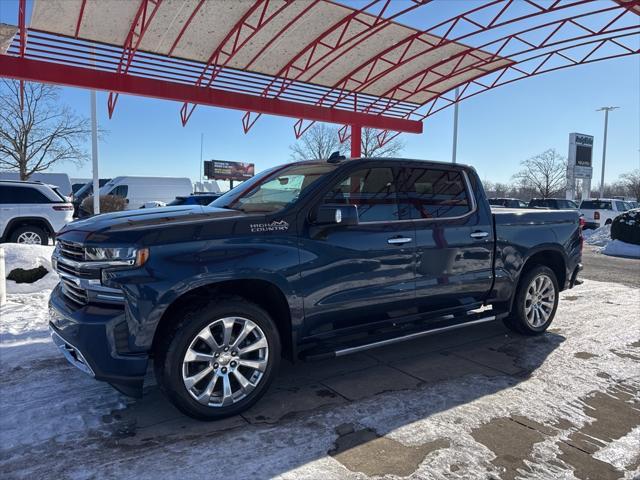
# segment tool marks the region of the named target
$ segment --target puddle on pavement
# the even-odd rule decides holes
[[[593,358],[598,357],[598,355],[588,352],[576,352],[574,355],[574,357],[581,359],[586,360]]]
[[[406,446],[396,440],[381,436],[371,429],[364,429],[356,431],[342,426],[336,431],[343,434],[336,440],[334,449],[327,453],[352,472],[360,472],[369,476],[379,476],[392,475],[404,477],[413,474],[428,454],[440,449],[447,448],[451,445],[448,440],[440,439],[418,446]]]

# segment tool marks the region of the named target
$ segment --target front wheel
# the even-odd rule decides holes
[[[505,320],[505,325],[513,330],[526,335],[535,335],[543,333],[549,327],[556,313],[559,297],[559,288],[557,279],[554,272],[548,267],[540,265],[532,268],[525,273],[520,280],[510,315]]]
[[[13,232],[10,238],[10,242],[23,244],[36,245],[48,245],[49,239],[47,232],[40,228],[35,226],[25,226],[17,229]]]
[[[214,420],[238,414],[250,407],[265,393],[276,372],[281,352],[281,346],[277,328],[268,314],[258,306],[240,299],[233,299],[211,302],[185,315],[168,335],[158,352],[154,363],[156,377],[161,388],[176,407],[189,416],[205,420]]]

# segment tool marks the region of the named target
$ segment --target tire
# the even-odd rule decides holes
[[[47,232],[41,228],[34,226],[23,226],[25,227],[20,227],[13,231],[9,241],[13,243],[29,244],[42,245],[48,245],[49,241],[49,236]]]
[[[612,223],[612,219],[607,219],[605,223],[605,225],[611,225]]]
[[[155,351],[154,371],[161,390],[178,409],[187,415],[200,420],[216,420],[238,414],[252,406],[267,390],[274,378],[280,361],[281,343],[276,325],[267,313],[258,306],[238,297],[226,298],[200,304],[187,313],[167,332]],[[224,334],[230,325],[229,339],[225,342]],[[244,340],[237,341],[245,333]]]
[[[559,286],[555,273],[547,266],[537,265],[525,272],[519,281],[516,294],[510,314],[504,321],[505,325],[512,330],[525,335],[537,335],[545,332],[553,320],[557,309],[559,297]],[[538,294],[543,295],[538,298]]]

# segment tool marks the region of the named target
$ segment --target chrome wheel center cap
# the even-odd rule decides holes
[[[218,359],[218,363],[222,364],[220,365],[225,365],[229,364],[232,358],[232,356],[228,353],[225,352],[220,355]]]

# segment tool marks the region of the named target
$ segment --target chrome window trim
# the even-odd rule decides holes
[[[463,219],[469,217],[477,212],[477,204],[473,190],[467,173],[465,170],[449,169],[443,169],[450,171],[458,171],[462,174],[464,181],[467,194],[470,200],[471,208],[467,213],[459,216],[445,217],[441,217],[425,219],[410,219],[394,220],[382,221],[360,222],[357,225],[391,224],[410,222],[433,222],[455,220]],[[427,167],[413,167],[416,168],[423,168],[427,169]]]

